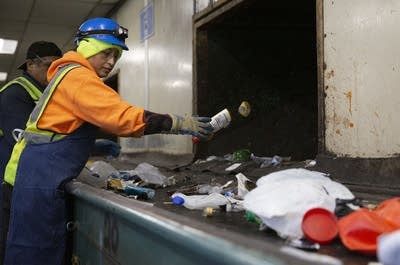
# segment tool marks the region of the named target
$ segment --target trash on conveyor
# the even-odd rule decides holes
[[[375,255],[377,250],[378,238],[380,236],[394,231],[400,229],[400,197],[393,197],[395,198],[388,199],[379,204],[379,206],[373,211],[363,208],[353,212],[344,217],[340,218],[338,222],[339,234],[342,243],[350,250],[359,252],[371,255]]]
[[[89,169],[93,175],[101,179],[106,179],[112,175],[119,175],[119,172],[110,164],[104,161],[99,160],[91,163],[88,168],[90,168]]]
[[[203,213],[202,215],[206,217],[209,217],[213,216],[216,210],[217,209],[215,209],[211,207],[207,207],[203,209]]]
[[[209,208],[218,209],[222,206],[226,206],[226,211],[240,211],[244,209],[241,206],[242,201],[231,198],[218,193],[213,193],[206,195],[187,195],[180,193],[174,193],[171,197],[173,204],[177,205],[181,205],[188,209],[195,210],[202,210],[205,208]]]
[[[326,174],[305,169],[289,169],[272,173],[262,177],[257,180],[257,187],[248,193],[244,198],[244,208],[258,216],[267,226],[273,229],[283,238],[299,239],[303,237],[303,232],[301,228],[302,219],[305,213],[312,208],[323,208],[328,210],[334,212],[336,204],[336,199],[352,199],[356,197],[342,184],[335,182],[328,178]]]
[[[305,166],[304,167],[306,168],[313,167],[317,164],[315,160],[306,160],[305,162]]]
[[[260,225],[262,224],[262,220],[251,212],[250,211],[246,211],[245,216],[244,216],[247,221],[252,223],[256,223],[256,224]]]
[[[320,244],[318,243],[311,242],[306,239],[290,239],[286,241],[286,244],[291,247],[307,250],[319,250],[320,248]]]
[[[250,159],[252,160],[260,166],[260,168],[271,167],[272,165],[272,167],[280,165],[282,162],[286,162],[291,160],[291,157],[281,157],[277,155],[276,155],[272,157],[260,157],[256,156],[253,154],[251,154]]]
[[[200,194],[206,194],[217,193],[224,194],[227,192],[232,192],[233,190],[232,184],[235,182],[233,180],[229,180],[228,182],[223,185],[215,184],[216,185],[206,184],[201,184],[197,185],[195,190]]]
[[[400,229],[399,229],[395,231],[387,234],[382,235],[378,237],[378,246],[377,253],[378,259],[382,264],[387,265],[398,265],[400,261]]]
[[[157,168],[145,163],[140,164],[135,170],[117,170],[110,164],[104,161],[98,160],[100,161],[89,161],[78,177],[79,180],[92,186],[99,188],[111,189],[123,194],[131,198],[148,200],[154,198],[155,190],[147,187],[141,187],[144,185],[153,184],[160,185],[170,180],[159,172]]]
[[[229,166],[229,167],[224,170],[226,171],[232,171],[236,169],[241,166],[241,163],[235,163]]]
[[[250,160],[251,153],[249,149],[241,149],[234,152],[233,153],[233,158],[232,156],[233,161],[238,162],[244,162]]]
[[[124,185],[123,180],[115,178],[110,178],[109,180],[108,178],[107,184],[107,188],[117,190],[122,190],[124,189]]]
[[[104,161],[88,161],[87,165],[83,168],[80,174],[77,178],[79,180],[94,187],[101,188],[107,188],[107,181],[110,176],[115,175],[119,175],[119,172],[112,166],[108,163]]]
[[[219,157],[214,155],[210,156],[205,159],[198,159],[192,164],[200,164],[213,161],[231,161],[232,159],[232,155],[230,154],[228,155],[227,155],[223,157]]]
[[[238,185],[236,198],[241,199],[243,199],[246,194],[256,186],[254,182],[253,182],[249,179],[243,174],[241,173],[239,173],[235,175],[238,182]]]
[[[127,184],[124,189],[124,193],[128,195],[133,195],[138,197],[135,198],[140,199],[145,199],[143,200],[153,199],[155,195],[155,190],[149,188],[134,186],[136,185]]]
[[[338,232],[337,223],[337,219],[336,215],[332,212],[326,209],[322,208],[311,208],[304,214],[301,225],[302,230],[305,237],[310,241],[315,243],[324,244],[328,244],[337,236]]]
[[[168,179],[166,176],[162,174],[158,168],[148,163],[144,162],[138,165],[133,171],[145,184],[153,184],[158,185],[164,187],[170,184]]]
[[[322,185],[326,191],[327,194],[335,199],[352,200],[356,198],[349,189],[339,182],[333,181],[329,178],[329,174],[324,173],[316,171],[313,171],[301,168],[294,168],[285,170],[277,171],[262,177],[258,179],[256,183],[258,187],[287,180],[300,180],[305,182],[303,183],[316,183]]]
[[[153,199],[153,198],[155,194],[155,190],[153,189],[137,186],[138,182],[136,182],[132,180],[126,180],[113,176],[115,177],[110,177],[107,181],[107,188],[110,189],[115,190],[128,196],[131,196],[131,198],[148,200],[149,199]]]
[[[175,193],[182,193],[186,195],[207,194],[216,193],[225,194],[223,195],[235,193],[236,189],[233,185],[236,183],[232,180],[229,180],[223,185],[217,183],[209,184],[192,184],[185,186],[180,187],[172,190],[167,191],[167,194],[170,196]]]

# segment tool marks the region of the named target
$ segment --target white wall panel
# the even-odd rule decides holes
[[[182,115],[192,115],[192,27],[193,1],[169,0],[161,0],[153,1],[154,7],[154,35],[146,41],[140,41],[140,12],[151,0],[132,0],[126,2],[115,17],[118,22],[129,29],[129,36],[127,44],[131,51],[124,53],[117,67],[120,72],[119,90],[122,97],[130,103],[144,107],[149,110],[162,113],[174,113]],[[128,138],[121,138],[122,152],[149,151],[161,151],[171,153],[192,153],[191,137],[170,135],[150,135],[140,139]]]
[[[361,157],[389,157],[400,153],[400,122],[398,115],[400,108],[400,36],[399,32],[400,18],[400,1],[394,0],[324,0],[324,60],[326,67],[324,71],[326,100],[325,99],[326,150],[340,156]]]

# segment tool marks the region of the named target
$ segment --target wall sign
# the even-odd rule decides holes
[[[154,4],[150,2],[140,13],[140,37],[141,41],[143,41],[149,38],[153,35],[154,35]]]

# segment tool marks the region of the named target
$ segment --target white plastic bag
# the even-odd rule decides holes
[[[244,208],[249,211],[255,214],[269,227],[275,230],[281,237],[294,239],[302,237],[301,223],[303,216],[309,209],[318,207],[327,209],[334,212],[335,206],[335,199],[327,194],[326,190],[318,183],[306,182],[300,179],[287,179],[277,182],[273,182],[259,186],[248,193],[244,198]]]
[[[379,262],[380,262],[384,265],[396,265],[400,264],[400,230],[397,230],[391,233],[382,235],[378,237],[378,242],[377,255]]]
[[[328,175],[320,172],[299,168],[278,171],[262,177],[257,181],[257,188],[249,192],[244,198],[244,208],[254,213],[269,227],[275,230],[281,237],[294,239],[302,237],[301,223],[303,216],[309,209],[319,207],[334,212],[336,204],[335,200],[338,199],[350,200],[356,197],[342,184],[331,180]]]
[[[294,169],[290,169],[278,171],[267,175],[262,177],[257,180],[257,186],[260,186],[268,184],[275,183],[285,180],[298,180],[307,181],[320,184],[325,188],[329,195],[336,199],[351,200],[355,198],[349,189],[342,184],[331,180],[328,176],[328,174],[322,173],[317,171],[313,171],[301,168]]]

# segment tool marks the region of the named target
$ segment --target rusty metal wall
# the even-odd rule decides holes
[[[339,0],[333,1],[324,0],[324,57],[325,67],[324,71],[325,111],[325,137],[326,151],[340,156],[374,158],[395,156],[400,153],[400,126],[398,115],[400,104],[400,91],[398,87],[400,83],[400,39],[398,35],[400,19],[400,2],[395,0]]]

